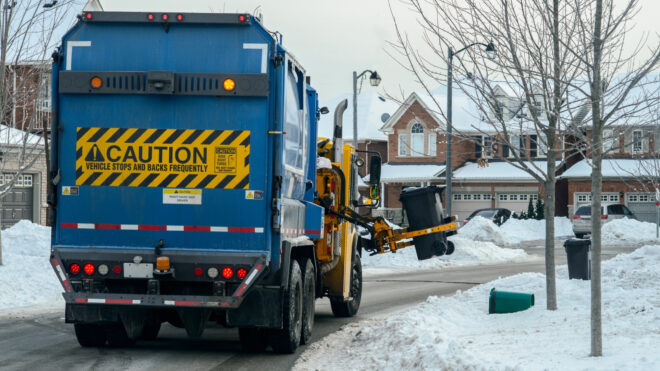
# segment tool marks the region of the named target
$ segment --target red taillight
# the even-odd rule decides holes
[[[183,19],[183,15],[181,14],[177,14],[176,18],[178,21],[182,21]]]
[[[464,220],[463,223],[464,225],[468,223],[468,220]]]
[[[194,275],[198,277],[202,276],[203,272],[201,268],[200,269],[199,267],[194,269]]]
[[[575,214],[574,216],[573,214],[573,219],[575,220],[580,219],[580,215]]]
[[[162,20],[165,21],[167,21],[169,19],[169,15],[167,14],[163,14],[162,16]]]
[[[601,215],[601,219],[604,220],[608,218],[608,215]]]
[[[115,267],[114,265],[113,272],[116,274],[121,274],[122,270],[122,268],[118,265],[116,265]]]
[[[69,268],[70,273],[75,274],[81,273],[80,272],[80,265],[75,263],[73,264],[71,264]]]
[[[154,16],[154,15],[150,13],[150,14],[147,15],[147,19],[150,21],[153,21],[155,17]]]
[[[232,277],[234,272],[233,272],[232,268],[228,267],[224,267],[222,271],[222,274],[224,278],[228,279]]]
[[[245,22],[247,18],[246,17],[245,15],[239,15],[239,22],[243,23],[244,22]]]
[[[237,275],[240,279],[244,279],[245,278],[247,274],[247,270],[243,268],[239,268],[237,271]]]
[[[86,13],[86,17],[89,21],[90,20],[93,18],[93,14],[91,13]]]
[[[88,263],[84,265],[84,271],[87,275],[91,275],[94,273],[95,269],[94,265]]]

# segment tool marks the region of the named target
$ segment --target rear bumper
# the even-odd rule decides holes
[[[226,253],[175,251],[163,251],[161,255],[170,257],[173,272],[166,274],[154,274],[142,277],[126,277],[124,273],[125,264],[138,261],[142,264],[155,266],[156,254],[150,250],[114,249],[81,249],[53,248],[50,261],[64,289],[63,296],[67,304],[86,305],[112,305],[142,307],[191,307],[225,309],[234,309],[239,307],[252,286],[262,278],[267,270],[267,255],[262,253]],[[207,273],[208,267],[214,267],[220,271],[226,266],[233,267],[233,272],[242,267],[247,273],[241,279],[236,272],[230,279],[225,279],[220,273],[215,277],[209,277]],[[109,272],[102,276],[96,268],[92,274],[82,273],[82,267],[86,264],[91,264],[97,267],[101,265],[122,267],[121,273]],[[77,274],[71,273],[70,265],[75,263],[81,267],[81,272]],[[175,286],[179,292],[172,292],[162,293],[161,288]],[[194,272],[196,267],[202,269],[202,275],[196,276]],[[128,287],[124,292],[116,287]]]

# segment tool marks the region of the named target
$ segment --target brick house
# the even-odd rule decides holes
[[[8,93],[11,103],[1,122],[6,126],[35,133],[42,133],[45,129],[48,133],[50,127],[51,113],[51,61],[25,61],[6,66],[6,74]]]

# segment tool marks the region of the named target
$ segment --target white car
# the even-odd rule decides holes
[[[573,231],[577,238],[582,238],[587,234],[591,234],[591,205],[585,205],[578,208],[573,216],[572,221]],[[601,218],[603,224],[615,219],[621,219],[625,217],[632,219],[637,219],[633,212],[628,209],[625,205],[619,204],[607,204],[601,206]]]

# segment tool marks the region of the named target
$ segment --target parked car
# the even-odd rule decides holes
[[[490,220],[494,223],[499,226],[507,220],[512,214],[511,210],[503,208],[488,208],[484,209],[479,209],[475,211],[462,222],[465,226],[470,220],[476,216],[479,216]]]
[[[587,234],[591,233],[591,205],[585,205],[578,208],[573,216],[572,221],[573,231],[577,238],[582,238]],[[601,218],[603,224],[616,219],[621,219],[625,217],[637,220],[637,218],[633,212],[628,209],[625,205],[617,204],[601,205]]]

